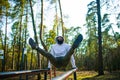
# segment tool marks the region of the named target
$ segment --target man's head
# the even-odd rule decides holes
[[[57,38],[56,36],[56,42],[61,45],[64,41],[64,38],[62,36],[58,36]]]

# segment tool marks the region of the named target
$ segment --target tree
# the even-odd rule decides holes
[[[11,67],[14,71],[15,67],[15,64],[16,59],[15,55],[17,54],[14,54],[18,51],[17,47],[18,49],[17,45],[18,37],[18,33],[19,29],[18,28],[19,22],[15,22],[12,26],[11,28],[12,32],[11,34],[12,42],[11,41],[12,45],[11,43],[12,47],[12,63]]]
[[[61,18],[62,30],[62,36],[64,37],[65,36],[64,33],[64,27],[63,18],[62,14],[63,16],[62,11],[61,4],[60,0],[58,0],[60,12]]]
[[[99,61],[98,70],[98,75],[103,75],[104,74],[103,69],[103,63],[102,50],[102,41],[101,28],[101,19],[100,6],[100,0],[96,0],[97,2],[97,8],[98,22],[98,44],[99,46],[98,51],[99,49],[98,54],[98,63]]]
[[[56,1],[58,0],[50,0],[51,4],[56,3],[55,7],[56,11],[56,19],[57,29],[58,29],[58,25],[60,21],[61,26],[60,24],[60,26],[62,30],[62,35],[65,39],[65,30],[64,25],[63,16],[61,4],[60,0]],[[59,5],[60,15],[60,19],[58,22],[58,18],[57,11],[58,11],[57,8],[57,1]],[[58,35],[58,30],[57,32]],[[55,26],[54,25],[54,27],[55,27]]]
[[[48,50],[42,39],[43,35],[42,36],[43,32],[42,34],[43,30],[43,16],[44,18],[43,13],[44,15],[43,11],[44,13],[43,8],[43,0],[41,0],[41,19],[40,32],[40,40],[42,45],[47,52]]]
[[[96,3],[97,2],[93,1],[89,3],[88,6],[88,10],[86,20],[86,24],[84,25],[88,28],[87,29],[86,35],[88,36],[86,40],[86,44],[87,46],[85,48],[85,54],[86,52],[85,59],[85,65],[87,65],[89,69],[92,68],[90,65],[93,64],[92,62],[94,62],[94,66],[94,70],[98,69],[96,68],[98,65],[98,60],[97,62],[98,57],[97,56],[98,48],[95,47],[98,47],[97,42],[97,36],[98,38],[97,34],[98,30],[97,32],[97,10]],[[89,62],[88,63],[89,60],[87,59],[90,59],[91,57],[91,61]]]
[[[34,34],[34,37],[37,44],[38,46],[38,40],[36,28],[34,19],[34,15],[32,6],[32,2],[33,1],[29,0],[31,11],[32,21]],[[37,51],[38,61],[38,67],[41,68],[40,55]],[[40,79],[39,73],[38,75],[38,79]]]
[[[5,31],[4,44],[4,49],[3,47],[4,51],[4,58],[3,62],[2,71],[5,71],[6,64],[7,54],[7,31],[8,19],[9,15],[8,14],[9,12],[8,11],[10,7],[8,0],[4,1],[2,1],[2,5],[1,3],[2,7],[1,9],[3,10],[0,10],[1,11],[0,15],[1,17],[1,15],[6,17],[5,20],[5,24],[6,22],[5,27]],[[6,15],[2,15],[1,13],[5,14]]]
[[[87,33],[89,37],[87,50],[89,54],[90,52],[90,54],[93,53],[97,53],[98,51],[98,58],[96,55],[96,59],[98,59],[97,66],[98,64],[98,74],[100,75],[104,73],[102,73],[103,71],[103,65],[102,50],[102,43],[101,39],[102,41],[101,32],[101,19],[100,8],[100,4],[98,0],[97,1],[97,5],[95,1],[92,1],[88,6],[89,9],[88,10],[86,19],[87,23],[88,24],[86,24],[88,29],[89,29]],[[97,30],[97,20],[98,22],[98,32]],[[99,49],[96,48],[97,46],[98,48]],[[98,19],[97,17],[98,15]],[[98,38],[98,42],[97,41]],[[98,45],[96,44],[98,43]],[[97,34],[98,33],[98,36]]]

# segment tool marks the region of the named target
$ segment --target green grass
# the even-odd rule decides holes
[[[78,72],[77,75],[77,80],[120,80],[120,72],[114,72],[112,73],[104,72],[104,75],[98,76],[97,77],[98,74],[96,72],[92,71],[84,71],[82,72]]]
[[[97,73],[93,71],[80,71],[78,72],[77,73],[77,80],[84,80],[85,78],[90,78],[97,75]],[[68,80],[73,78],[73,75],[71,75],[68,79]],[[86,79],[86,80],[87,80],[88,79]]]

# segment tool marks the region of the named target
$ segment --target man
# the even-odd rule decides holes
[[[52,52],[57,50],[53,50],[53,47],[51,50],[52,53],[50,53],[44,50],[37,46],[37,45],[32,38],[29,39],[29,43],[33,49],[38,50],[36,51],[41,52],[39,53],[49,59],[52,64],[57,68],[65,68],[68,64],[70,60],[74,62],[72,62],[72,67],[76,67],[74,63],[75,63],[74,60],[73,56],[72,58],[75,49],[77,48],[83,39],[83,37],[80,33],[75,40],[73,44],[69,49],[69,46],[66,44],[64,44],[65,46],[64,50],[59,48],[59,49],[62,53],[62,56],[58,56],[58,54],[56,55],[57,54],[53,55],[54,52]],[[63,37],[58,37],[57,39],[58,41],[56,42],[62,45],[64,40],[64,39],[61,38]],[[67,51],[65,51],[66,48]],[[55,45],[54,47],[56,48]],[[59,52],[58,50],[57,52]],[[61,39],[58,39],[59,38]]]
[[[64,57],[69,50],[70,50],[70,45],[69,45],[65,43],[64,42],[64,38],[62,36],[58,36],[57,38],[56,36],[56,44],[52,45],[50,52],[53,56],[57,58]],[[72,65],[72,68],[76,68],[75,61],[73,55],[72,55],[70,60]],[[51,68],[51,64],[49,60],[48,66],[49,70]]]

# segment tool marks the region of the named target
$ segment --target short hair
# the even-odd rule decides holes
[[[64,42],[64,38],[62,36],[57,36],[56,38],[56,42],[57,41],[59,37],[61,37],[63,40]]]

